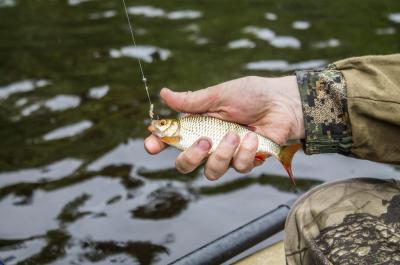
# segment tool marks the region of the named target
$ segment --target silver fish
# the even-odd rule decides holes
[[[241,140],[251,131],[248,127],[231,122],[223,121],[223,120],[208,116],[196,115],[191,115],[176,119],[169,119],[153,120],[151,124],[148,128],[150,132],[160,138],[163,142],[175,147],[180,150],[186,150],[196,142],[200,137],[208,137],[212,142],[211,154],[215,150],[225,135],[230,132],[238,134]],[[287,172],[293,184],[295,183],[291,168],[291,162],[294,154],[301,146],[301,144],[296,144],[285,146],[280,146],[271,140],[257,133],[258,141],[258,147],[255,159],[264,161],[269,156],[273,156],[280,161]]]

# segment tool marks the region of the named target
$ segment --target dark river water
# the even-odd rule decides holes
[[[164,85],[176,90],[193,90],[245,75],[271,76],[292,73],[295,69],[319,67],[335,60],[352,56],[400,52],[400,4],[399,0],[365,1],[346,0],[330,1],[292,0],[253,1],[237,0],[197,1],[127,0],[129,12],[133,18],[138,47],[132,48],[121,0],[0,0],[0,260],[8,264],[165,264],[293,198],[321,182],[352,177],[400,178],[400,171],[393,166],[334,155],[306,156],[300,152],[295,158],[292,169],[297,177],[298,191],[294,192],[280,165],[272,160],[249,174],[243,175],[230,171],[218,182],[208,182],[201,169],[189,175],[179,174],[174,168],[174,160],[178,152],[170,148],[158,156],[150,156],[143,150],[143,139],[146,135],[148,104],[136,59],[140,56],[150,83],[150,92],[158,113],[166,117],[175,117],[173,113],[159,101],[158,92]]]

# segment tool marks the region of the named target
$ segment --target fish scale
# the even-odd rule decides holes
[[[207,116],[194,115],[188,116],[179,119],[181,140],[177,146],[178,149],[185,150],[201,137],[208,137],[213,142],[211,152],[215,151],[218,145],[226,134],[230,132],[238,134],[241,140],[251,131],[245,127],[235,123],[225,121]],[[272,141],[256,133],[258,140],[258,147],[257,152],[267,153],[272,155],[278,157],[280,150],[280,146]]]

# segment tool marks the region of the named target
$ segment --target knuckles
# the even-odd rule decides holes
[[[231,154],[227,152],[223,151],[219,151],[217,150],[214,154],[213,158],[217,161],[220,162],[225,162],[230,160],[231,158]]]

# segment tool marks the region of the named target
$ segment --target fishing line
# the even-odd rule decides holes
[[[142,80],[144,84],[148,100],[150,105],[149,108],[149,115],[152,120],[154,116],[154,105],[151,100],[147,83],[147,79],[145,76],[140,58],[138,56],[137,58],[138,62],[142,78]],[[133,30],[129,16],[129,15],[125,1],[126,0],[122,0],[125,12],[129,27],[131,35],[132,42],[134,47],[137,48],[137,47],[134,35]]]

